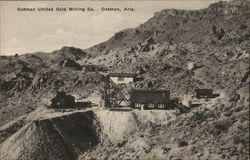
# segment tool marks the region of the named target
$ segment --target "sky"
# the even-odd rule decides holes
[[[39,51],[48,52],[62,48],[64,46],[72,46],[84,49],[92,46],[107,40],[117,32],[127,28],[133,28],[145,22],[154,15],[154,13],[164,9],[172,8],[177,9],[184,9],[191,10],[205,8],[218,0],[183,1],[177,0],[179,1],[0,1],[0,55],[8,55],[30,53]],[[63,8],[73,7],[86,9],[89,7],[94,9],[94,11],[56,11],[56,7]],[[102,7],[109,8],[120,8],[122,11],[101,11]],[[47,8],[46,7],[53,8],[53,12],[46,11],[40,12],[37,8]],[[37,11],[18,11],[18,8],[35,8]],[[134,9],[134,11],[123,11],[125,7]]]

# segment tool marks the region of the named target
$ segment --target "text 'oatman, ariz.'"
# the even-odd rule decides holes
[[[102,6],[101,11],[135,11],[135,9],[131,7],[117,8],[109,8],[103,7]]]

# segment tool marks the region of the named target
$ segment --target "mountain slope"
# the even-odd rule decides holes
[[[100,110],[98,114],[106,113],[100,118],[107,127],[103,131],[107,134],[115,135],[122,141],[118,142],[103,141],[85,154],[81,158],[93,157],[114,158],[140,158],[140,154],[144,158],[183,158],[187,156],[193,159],[206,158],[217,159],[228,159],[232,158],[247,159],[249,152],[249,84],[250,20],[250,1],[231,1],[211,4],[208,8],[192,11],[169,9],[158,12],[146,22],[135,28],[121,31],[117,33],[107,41],[84,50],[72,47],[66,47],[50,53],[36,53],[17,56],[0,56],[0,111],[0,125],[11,120],[17,121],[16,117],[25,116],[40,106],[44,106],[43,100],[48,101],[54,96],[57,90],[63,90],[78,97],[87,97],[94,92],[99,92],[103,91],[104,76],[94,73],[84,73],[78,69],[63,65],[65,61],[71,62],[77,66],[90,63],[111,66],[111,72],[122,72],[137,73],[141,80],[134,83],[135,88],[169,89],[171,93],[171,98],[183,99],[184,95],[193,96],[195,88],[211,88],[222,96],[211,102],[207,102],[199,107],[189,108],[188,112],[177,115],[176,119],[169,122],[165,120],[159,126],[159,122],[144,122],[142,117],[132,112],[125,113],[116,111],[107,111]],[[30,123],[15,134],[16,130],[24,125],[22,121],[4,134],[2,131],[0,135],[10,137],[0,145],[7,149],[2,151],[4,157],[13,158],[17,158],[27,155],[27,157],[32,156],[40,150],[46,152],[46,157],[58,158],[76,156],[76,151],[58,147],[66,141],[70,144],[81,145],[77,142],[73,143],[68,136],[74,128],[71,124],[75,123],[68,117],[53,118],[53,123],[48,119]],[[34,148],[29,148],[26,154],[25,144],[29,144],[29,133],[34,140]],[[59,126],[59,130],[66,133],[66,139],[60,139],[59,132],[55,131],[55,126]],[[153,115],[150,110],[146,118],[157,119],[159,114]],[[36,138],[47,143],[49,147],[44,147],[41,143],[36,144]],[[122,127],[132,128],[134,134],[126,133],[127,129]],[[12,142],[22,140],[23,146],[16,145]],[[128,93],[130,86],[123,85],[123,89]],[[187,65],[192,62],[195,68],[189,69]],[[73,132],[73,137],[81,137],[78,132]],[[124,131],[125,136],[115,133],[120,130]],[[142,123],[137,125],[138,117]],[[13,157],[11,148],[16,153]],[[83,130],[82,126],[75,125]],[[46,139],[55,139],[50,142]],[[119,123],[114,118],[121,120]],[[119,119],[123,115],[125,119]],[[55,134],[58,138],[53,138]]]
[[[190,42],[202,44],[207,44],[211,45],[211,41],[212,42],[216,40],[222,40],[218,42],[224,42],[224,45],[232,41],[230,40],[241,40],[233,43],[238,43],[245,40],[249,37],[249,10],[250,6],[249,1],[232,1],[230,2],[222,2],[211,4],[208,8],[204,9],[191,11],[185,10],[166,9],[159,12],[155,13],[153,17],[143,24],[133,29],[128,29],[121,31],[117,33],[107,41],[86,50],[88,52],[95,55],[104,52],[108,52],[113,49],[122,49],[133,46],[140,42],[144,41],[146,38],[151,37],[158,43],[168,42],[173,43],[180,43],[178,42],[188,43]],[[241,32],[241,35],[234,34],[237,32]]]
[[[86,75],[74,68],[60,66],[64,60],[70,59],[77,63],[82,64],[90,63],[95,64],[103,64],[111,67],[111,72],[131,72],[136,73],[145,80],[136,82],[135,87],[140,88],[147,88],[149,83],[155,88],[159,88],[170,89],[172,96],[181,98],[183,94],[192,94],[195,88],[211,88],[215,90],[237,90],[243,85],[249,83],[249,67],[248,63],[249,53],[249,29],[250,25],[249,18],[250,7],[249,1],[231,1],[212,4],[207,8],[193,11],[169,9],[163,10],[157,13],[145,23],[133,29],[127,29],[117,33],[107,41],[85,50],[72,47],[64,47],[50,53],[44,53],[40,52],[31,54],[11,56],[0,56],[0,86],[1,98],[7,100],[1,102],[2,113],[6,115],[1,117],[9,117],[5,110],[9,107],[15,111],[14,107],[24,103],[29,104],[29,108],[33,108],[32,102],[37,103],[36,98],[41,96],[45,92],[62,89],[79,94],[80,90],[87,93],[81,94],[86,96],[94,90],[90,91],[92,87],[97,88],[102,81],[103,77],[94,74]],[[187,67],[189,62],[194,62],[196,67],[189,71]],[[29,98],[34,92],[38,92],[37,97],[33,99]],[[77,89],[71,86],[82,86]],[[27,95],[24,102],[23,94]],[[96,76],[98,80],[94,80]]]

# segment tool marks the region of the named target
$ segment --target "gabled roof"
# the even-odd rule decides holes
[[[133,103],[148,103],[161,104],[165,104],[169,102],[170,98],[170,91],[168,90],[137,90],[133,89],[135,90],[131,90],[131,94],[130,101]]]
[[[136,77],[136,74],[132,73],[110,73],[110,75],[109,73],[110,77]]]

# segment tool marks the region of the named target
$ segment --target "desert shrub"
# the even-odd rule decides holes
[[[118,143],[117,146],[118,148],[119,146],[119,148],[124,146],[127,142],[128,141],[124,140],[123,141]]]
[[[229,90],[225,93],[227,93],[227,95],[229,102],[230,102],[236,101],[236,103],[238,99],[239,101],[240,97],[237,93],[236,90]]]
[[[215,129],[220,132],[222,132],[227,131],[228,127],[224,124],[221,124],[219,123],[214,125],[214,129]]]
[[[243,142],[243,141],[240,136],[237,136],[233,137],[233,143],[235,144],[239,144]]]
[[[206,115],[205,117],[204,113],[199,112],[195,112],[194,116],[194,120],[198,121],[202,121],[206,119]]]
[[[172,148],[164,147],[166,146],[162,147],[163,152],[164,154],[169,152],[171,149]]]
[[[180,146],[178,147],[181,147],[188,146],[188,142],[184,141],[180,141],[178,145]]]

